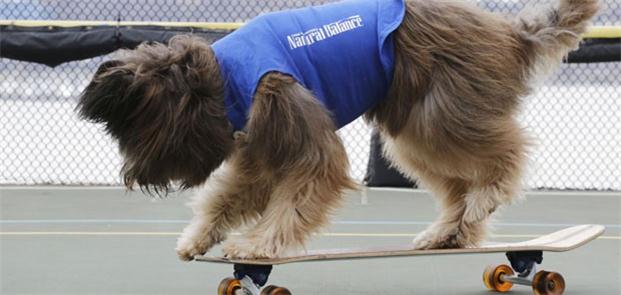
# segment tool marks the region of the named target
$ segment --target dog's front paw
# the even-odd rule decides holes
[[[225,257],[239,259],[250,259],[273,258],[280,256],[280,247],[272,243],[257,239],[250,239],[241,237],[239,238],[231,238],[224,243],[222,251]]]
[[[177,241],[176,251],[180,259],[184,261],[189,261],[193,260],[195,256],[204,254],[212,247],[222,239],[218,232],[208,230],[207,228],[198,226],[192,224],[184,229],[184,231]]]
[[[200,243],[190,238],[183,236],[178,239],[177,244],[176,251],[179,257],[183,261],[189,261],[193,260],[195,256],[204,254],[208,251],[208,246],[204,243]]]

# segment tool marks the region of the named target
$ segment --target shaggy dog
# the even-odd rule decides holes
[[[273,70],[260,75],[240,127],[235,124],[226,95],[236,87],[235,75],[245,75],[251,66],[242,62],[225,71],[223,62],[218,60],[215,43],[211,46],[196,36],[177,36],[167,44],[143,44],[134,50],[122,52],[119,58],[102,64],[80,98],[78,109],[82,117],[92,121],[105,123],[106,129],[118,142],[124,159],[122,171],[127,188],[139,186],[148,190],[168,191],[173,183],[187,189],[206,183],[191,205],[195,215],[178,240],[177,251],[181,259],[189,260],[224,241],[224,255],[239,258],[276,257],[303,246],[310,236],[328,223],[330,215],[341,205],[345,190],[356,188],[348,174],[348,159],[341,141],[334,131],[344,124],[335,118],[347,114],[347,108],[333,110],[317,94],[341,87],[364,87],[376,82],[358,76],[385,77],[372,72],[350,72],[340,83],[320,78],[332,74],[318,66],[316,75],[323,84],[307,86],[291,73]],[[558,65],[569,51],[576,48],[589,20],[597,11],[597,0],[562,0],[552,7],[520,13],[513,21],[456,1],[406,0],[398,23],[389,35],[392,64],[388,87],[372,105],[363,110],[365,119],[380,130],[385,146],[384,155],[404,174],[419,181],[435,194],[442,210],[436,221],[415,239],[413,247],[421,249],[476,246],[485,238],[488,217],[501,205],[510,203],[518,194],[525,161],[526,136],[516,121],[521,98],[529,93],[529,84]],[[291,51],[298,46],[309,52],[328,41],[321,39],[368,26],[356,16],[339,25],[335,32],[317,30],[287,37]],[[348,58],[349,51],[330,52],[333,61]],[[258,48],[270,40],[254,40],[250,34],[243,42],[256,42]],[[273,58],[257,48],[258,61]],[[240,237],[226,237],[234,229],[244,229]],[[222,53],[234,57],[238,49],[233,46]],[[358,60],[352,66],[367,66],[367,60]],[[324,57],[310,56],[312,65]],[[258,19],[269,22],[272,13]]]

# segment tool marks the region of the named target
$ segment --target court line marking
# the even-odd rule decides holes
[[[67,190],[71,191],[76,190],[117,190],[124,191],[127,195],[132,194],[140,194],[140,190],[132,191],[127,191],[124,186],[110,185],[93,185],[91,186],[77,185],[15,185],[7,184],[9,185],[0,185],[0,190]],[[606,197],[621,197],[621,191],[566,191],[560,190],[556,191],[552,190],[546,191],[530,190],[526,190],[521,193],[527,196],[539,197],[540,196],[557,196],[566,197],[570,196],[591,197],[601,196]],[[396,187],[364,187],[358,190],[353,190],[353,192],[359,193],[364,193],[365,190],[377,192],[398,192],[415,193],[415,195],[421,194],[427,197],[431,197],[429,190],[418,188]],[[192,193],[195,191],[190,190],[186,191],[180,191],[172,192],[169,196],[176,196],[182,194]]]
[[[562,197],[575,196],[585,197],[586,196],[593,197],[591,196],[617,197],[621,197],[621,191],[574,191],[552,190],[525,190],[520,193],[525,195],[528,200],[529,196],[533,197],[546,196],[558,196]],[[369,191],[378,192],[390,192],[413,193],[417,193],[424,194],[431,197],[431,193],[429,190],[418,188],[396,187],[367,187],[359,190],[359,192],[364,192],[365,189]]]
[[[7,219],[0,220],[0,224],[187,224],[190,220],[182,220],[134,219]],[[425,225],[429,225],[433,222],[425,221],[399,221],[379,220],[375,221],[353,220],[342,220],[331,222],[335,225]],[[509,222],[492,223],[492,227],[569,227],[579,225],[578,223],[531,223]],[[621,228],[621,224],[601,224],[608,228]]]
[[[345,220],[341,221],[336,221],[332,224],[351,225],[429,225],[433,222],[415,221],[386,221],[382,220],[374,221],[366,221]],[[532,223],[510,222],[500,222],[491,224],[492,227],[570,227],[572,226],[583,225],[578,223]],[[601,224],[608,228],[621,228],[621,224]]]
[[[105,224],[109,223],[120,224],[187,224],[191,220],[170,220],[148,219],[6,219],[4,220],[0,220],[0,224],[81,224],[79,223],[88,224],[96,224],[100,223]]]
[[[181,234],[181,232],[108,232],[78,231],[11,231],[7,232],[0,232],[0,236],[176,236]],[[335,237],[413,237],[417,235],[414,233],[345,233],[347,232],[335,233],[328,232],[324,233],[315,234],[316,236]],[[525,234],[499,234],[497,235],[491,235],[491,238],[535,238],[540,237],[543,235]],[[621,236],[601,236],[596,239],[609,240],[621,240]],[[238,233],[233,233],[230,235],[241,235]]]

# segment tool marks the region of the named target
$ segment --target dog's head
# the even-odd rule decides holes
[[[168,45],[156,43],[141,45],[134,50],[124,50],[118,59],[106,62],[100,66],[91,82],[82,93],[77,108],[81,117],[90,121],[105,124],[106,131],[118,141],[124,160],[122,171],[125,184],[130,189],[136,184],[148,190],[168,191],[171,181],[179,183],[182,189],[200,184],[226,159],[233,145],[230,124],[226,116],[223,95],[223,84],[216,59],[209,45],[198,37],[178,36],[171,39]]]

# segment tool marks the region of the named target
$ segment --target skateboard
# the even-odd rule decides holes
[[[218,295],[280,295],[293,294],[286,288],[273,285],[262,287],[266,284],[273,265],[318,261],[348,260],[423,255],[443,255],[497,253],[505,252],[510,264],[489,265],[483,272],[483,282],[489,290],[500,292],[508,292],[514,284],[531,286],[534,294],[539,295],[563,294],[565,287],[564,278],[558,273],[541,270],[537,271],[536,265],[542,263],[543,257],[543,252],[565,252],[579,247],[595,239],[604,232],[605,227],[600,225],[579,225],[560,230],[528,241],[503,243],[495,242],[486,242],[481,247],[472,248],[417,250],[412,248],[412,244],[377,247],[309,250],[285,257],[262,259],[230,259],[220,256],[196,256],[194,260],[202,262],[234,264],[234,276],[222,280],[218,287]]]

